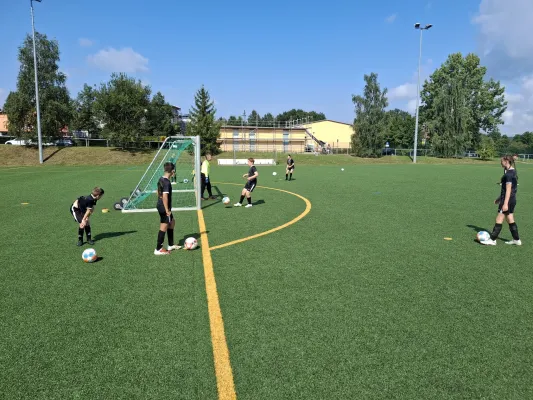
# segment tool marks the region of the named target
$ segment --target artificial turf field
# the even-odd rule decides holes
[[[271,229],[297,218],[307,207],[302,198],[263,187],[278,188],[302,195],[312,203],[311,212],[298,222],[266,236],[211,251],[236,393],[239,399],[320,399],[451,398],[515,399],[533,398],[533,267],[531,246],[533,235],[532,166],[519,164],[518,204],[515,215],[524,246],[511,248],[500,241],[496,247],[484,247],[474,242],[476,230],[492,230],[502,169],[496,165],[366,165],[328,166],[297,165],[293,182],[284,181],[284,167],[258,167],[260,175],[253,208],[227,208],[219,201],[204,201],[204,214],[210,248]],[[158,227],[157,214],[100,213],[132,190],[144,171],[143,167],[46,167],[0,168],[0,398],[5,399],[112,399],[217,399],[217,391],[201,249],[175,252],[168,257],[153,256]],[[76,247],[77,226],[67,210],[74,199],[97,185],[106,189],[91,223],[100,261],[87,265],[81,261],[82,248]],[[213,167],[211,173],[216,193],[228,194],[233,204],[238,198],[246,167]],[[176,237],[201,236],[196,212],[177,213]],[[511,239],[506,224],[500,237]]]

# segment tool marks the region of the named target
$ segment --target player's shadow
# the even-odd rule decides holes
[[[218,186],[212,186],[212,190],[216,191],[216,199],[205,200],[201,200],[202,202],[202,209],[206,209],[207,208],[221,203],[223,198],[225,194],[221,192]]]
[[[485,231],[490,233],[491,231],[491,230],[474,225],[472,225],[468,224],[467,227],[470,228],[476,232],[476,233],[481,231]],[[499,239],[506,241],[508,241],[508,239],[504,238],[503,239],[500,235]],[[476,238],[473,239],[475,240],[473,241],[478,242]]]
[[[99,240],[113,238],[122,236],[128,234],[135,233],[138,231],[134,230],[132,231],[110,232],[106,232],[97,234],[94,238],[94,240]]]
[[[265,201],[261,199],[262,200],[258,200],[252,203],[252,205],[255,205],[253,206],[258,205],[265,204]]]

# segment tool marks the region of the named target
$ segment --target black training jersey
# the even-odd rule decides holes
[[[87,196],[82,196],[77,199],[78,207],[77,207],[84,215],[88,209],[93,209],[94,205],[96,205],[97,201],[91,194]]]
[[[504,199],[505,197],[507,183],[512,185],[511,192],[511,198],[515,197],[517,192],[517,182],[518,178],[516,172],[517,171],[513,168],[505,171],[505,172],[501,179],[501,198]]]
[[[163,176],[159,179],[157,186],[158,199],[157,206],[160,207],[164,207],[163,200],[163,193],[167,193],[168,195],[168,207],[170,211],[172,208],[172,190],[171,183],[169,179]]]
[[[294,165],[294,160],[292,158],[288,158],[290,159],[287,159],[287,165],[290,167]]]
[[[257,171],[257,170],[255,166],[256,165],[252,165],[249,170],[248,172],[248,176],[250,177],[254,176]],[[255,178],[249,181],[252,183],[256,183],[257,182],[257,178]]]

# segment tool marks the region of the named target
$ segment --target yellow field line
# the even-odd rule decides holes
[[[284,224],[269,230],[256,234],[247,237],[224,243],[220,245],[214,246],[209,249],[211,251],[219,249],[240,243],[250,240],[273,233],[294,224],[306,216],[311,210],[311,202],[306,198],[300,195],[286,190],[261,186],[258,188],[264,189],[273,190],[290,194],[297,197],[301,199],[305,202],[306,206],[305,210],[302,213],[292,220]],[[240,184],[234,183],[212,182],[215,183],[231,185],[242,185]]]
[[[236,395],[228,348],[224,330],[224,325],[217,290],[212,259],[209,247],[206,227],[202,209],[198,210],[198,218],[201,235],[201,244],[208,306],[213,354],[219,400],[226,400],[236,399]]]

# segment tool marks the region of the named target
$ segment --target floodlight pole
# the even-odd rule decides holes
[[[36,50],[35,37],[34,16],[33,7],[33,1],[41,2],[41,0],[30,0],[31,17],[32,23],[33,45],[34,70],[35,78],[35,91],[36,101],[37,123],[38,138],[39,156],[39,161],[41,165],[43,162],[43,156],[42,139],[40,117],[40,109],[39,96],[38,85],[37,62]]]
[[[414,144],[414,148],[413,163],[416,163],[417,159],[417,153],[418,131],[419,112],[420,96],[420,72],[421,68],[422,46],[422,31],[430,29],[432,26],[431,24],[427,24],[425,27],[421,27],[419,23],[416,23],[414,28],[420,30],[420,39],[419,52],[418,69],[417,92],[416,115],[415,127]]]

